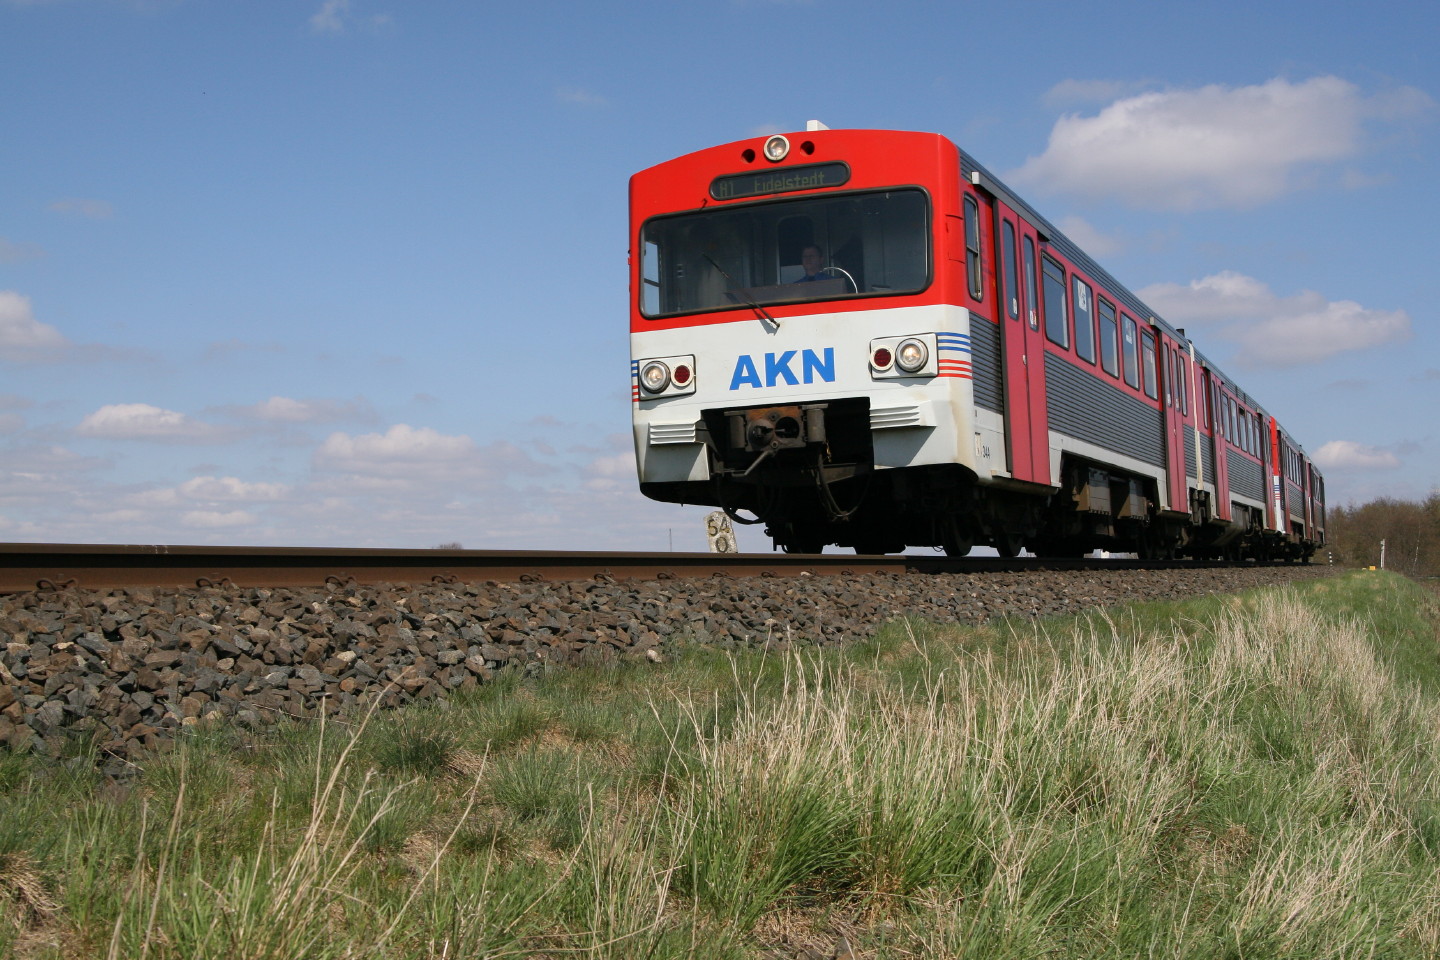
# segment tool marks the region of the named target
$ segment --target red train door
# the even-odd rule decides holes
[[[1267,418],[1271,445],[1269,513],[1271,521],[1270,529],[1288,533],[1288,527],[1285,516],[1284,491],[1284,472],[1285,466],[1284,451],[1279,432],[1278,423],[1273,418]]]
[[[1000,252],[996,259],[1004,298],[1000,318],[1005,402],[1005,421],[1010,471],[1013,478],[1049,485],[1050,481],[1048,425],[1044,361],[1044,337],[1040,329],[1037,300],[1038,242],[1035,230],[997,197],[995,203],[997,226],[995,233]]]
[[[1161,347],[1161,375],[1164,386],[1162,392],[1162,410],[1165,438],[1167,485],[1167,497],[1170,511],[1189,512],[1187,471],[1184,446],[1184,420],[1181,397],[1183,378],[1178,376],[1179,346],[1157,326],[1156,331]]]

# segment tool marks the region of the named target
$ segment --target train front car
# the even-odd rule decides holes
[[[738,142],[688,155],[641,172],[631,179],[631,329],[634,437],[642,492],[656,500],[720,506],[743,522],[762,522],[777,545],[791,552],[817,552],[828,543],[876,553],[934,544],[962,554],[975,536],[994,536],[958,522],[973,488],[981,445],[974,440],[966,263],[940,255],[963,243],[958,150],[948,140],[930,134],[821,130]]]
[[[1306,558],[1324,538],[1323,481],[1270,419],[1273,444],[1264,443],[1265,415],[1243,390],[1037,212],[942,136],[918,132],[814,130],[709,148],[647,169],[631,178],[631,340],[634,441],[642,493],[661,501],[719,506],[741,522],[762,522],[778,547],[813,553],[832,543],[870,554],[934,545],[957,557],[981,542],[1010,557],[1026,547],[1042,555],[1076,556],[1097,548],[1155,557]]]

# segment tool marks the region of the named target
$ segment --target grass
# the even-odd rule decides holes
[[[447,703],[258,733],[213,725],[143,763],[141,777],[125,788],[101,782],[81,763],[0,754],[0,957],[647,957],[754,958],[811,947],[828,956],[842,937],[860,957],[1427,957],[1440,954],[1440,672],[1436,597],[1399,578],[1367,572],[1258,594],[1136,606],[1056,620],[996,622],[977,629],[899,622],[850,647],[783,655],[688,648],[670,662],[599,666],[529,682],[511,678]]]

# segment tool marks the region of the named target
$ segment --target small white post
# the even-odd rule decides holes
[[[728,516],[722,511],[717,510],[707,514],[705,519],[708,543],[710,552],[722,554],[733,554],[738,553],[738,547],[732,525]]]

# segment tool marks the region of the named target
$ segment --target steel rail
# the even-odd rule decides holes
[[[631,579],[872,574],[877,573],[959,573],[1073,569],[1194,568],[1209,565],[1188,561],[1161,563],[1126,560],[1046,560],[897,555],[830,555],[515,551],[438,549],[306,548],[0,543],[0,593],[61,589],[173,588],[184,589],[228,584],[239,587],[318,587],[330,583],[404,583],[426,581],[555,581],[599,578]]]
[[[734,576],[863,573],[904,570],[903,557],[806,557],[786,555],[725,555],[706,553],[635,553],[406,549],[357,549],[132,545],[28,544],[0,543],[0,593],[72,587],[95,590],[138,587],[190,588],[228,584],[243,587],[314,587],[351,580],[359,583],[441,581],[560,581],[608,576],[617,579],[657,579],[722,575]]]

